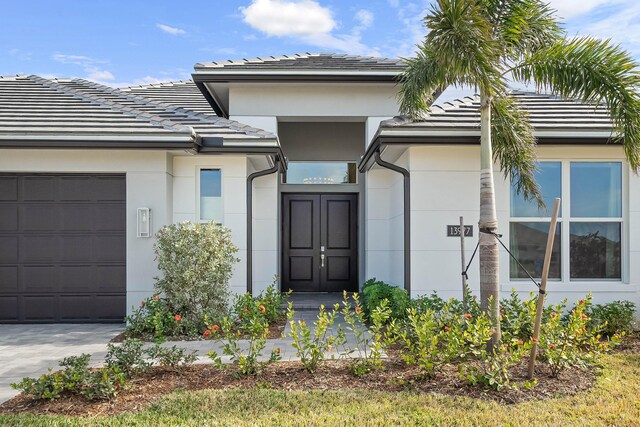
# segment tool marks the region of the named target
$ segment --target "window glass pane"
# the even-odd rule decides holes
[[[550,217],[556,196],[561,198],[562,172],[561,162],[540,162],[538,165],[539,168],[535,176],[537,182],[540,186],[546,207],[540,209],[535,201],[526,201],[523,196],[516,194],[515,186],[512,186],[511,195],[511,213],[512,217]]]
[[[550,222],[512,222],[510,225],[510,249],[513,254],[534,278],[540,278],[542,274],[542,270]],[[560,279],[561,273],[561,223],[557,223],[550,265],[549,276],[550,279]],[[528,278],[528,276],[516,262],[513,258],[510,258],[510,277],[513,279]]]
[[[221,182],[221,171],[218,169],[200,169],[200,220],[207,221],[213,220],[219,223],[222,223],[223,217],[223,206],[221,194],[222,187]]]
[[[291,184],[335,184],[356,183],[356,164],[344,162],[289,162],[285,182]]]
[[[572,279],[621,279],[621,224],[616,222],[572,222],[570,226],[570,275]]]
[[[571,162],[571,172],[570,176],[571,182],[571,217],[622,217],[621,162]]]

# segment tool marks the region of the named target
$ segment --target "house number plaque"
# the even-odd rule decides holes
[[[447,225],[447,237],[459,237],[460,235],[460,225]],[[465,225],[464,228],[464,236],[467,237],[472,237],[473,235],[473,226],[471,225]]]

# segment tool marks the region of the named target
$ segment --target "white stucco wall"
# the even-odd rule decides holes
[[[412,192],[412,287],[414,296],[436,290],[443,297],[460,297],[461,291],[459,238],[446,237],[446,224],[458,224],[460,215],[465,216],[465,223],[474,226],[474,237],[466,240],[466,255],[468,260],[477,242],[479,211],[479,146],[417,146],[409,149]],[[618,282],[612,281],[595,281],[583,282],[569,281],[567,276],[561,281],[550,281],[548,285],[549,302],[557,302],[564,298],[575,301],[591,290],[595,302],[608,302],[619,299],[635,301],[640,306],[640,178],[629,171],[623,162],[623,208],[625,212],[623,222],[623,280]],[[539,160],[578,160],[624,161],[624,154],[620,146],[592,147],[545,146],[539,149]],[[510,195],[510,186],[499,171],[495,173],[496,203],[500,231],[503,235],[502,241],[509,244]],[[500,256],[500,277],[503,294],[507,295],[513,288],[525,295],[537,288],[529,281],[512,281],[509,277],[509,255],[502,249]],[[478,292],[478,262],[476,258],[470,269],[470,285],[474,291]]]
[[[353,117],[380,116],[389,117],[397,114],[396,93],[397,89],[394,83],[381,84],[325,83],[300,83],[274,84],[257,83],[253,84],[232,85],[229,90],[229,115],[235,117],[247,116],[308,117]]]
[[[278,182],[278,173],[253,179],[253,213],[252,217],[253,235],[253,294],[256,295],[265,290],[269,284],[273,283],[275,277],[279,271],[279,253]],[[248,174],[257,170],[252,164],[248,161]]]
[[[163,151],[118,151],[96,150],[3,150],[0,154],[0,172],[47,173],[126,173],[126,196],[127,236],[126,240],[127,262],[126,270],[127,290],[127,311],[131,312],[131,307],[139,305],[140,300],[152,294],[154,279],[158,274],[153,252],[153,238],[136,238],[137,207],[150,207],[152,215],[152,232],[156,231],[163,225],[172,221],[172,211],[171,202],[173,190],[169,156]]]
[[[172,209],[174,222],[187,221],[198,222],[199,198],[198,191],[199,169],[204,168],[221,168],[222,176],[223,224],[231,230],[233,242],[239,250],[236,256],[240,260],[234,267],[233,275],[229,284],[233,293],[242,293],[246,291],[246,189],[247,161],[245,157],[239,156],[207,155],[196,155],[194,156],[174,156],[173,161],[173,205]]]

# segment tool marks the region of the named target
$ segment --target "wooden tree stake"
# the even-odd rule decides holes
[[[536,316],[534,326],[532,341],[533,341],[531,350],[527,377],[529,380],[533,379],[534,370],[537,353],[538,342],[546,292],[546,288],[550,265],[551,256],[552,252],[555,235],[557,221],[561,200],[562,199],[556,197],[548,235],[540,286],[536,309]]]
[[[466,266],[465,254],[464,235],[465,233],[464,220],[462,216],[460,216],[460,231],[461,253],[461,271],[464,273]],[[461,273],[462,283],[462,294],[463,308],[466,313],[467,310],[467,287],[468,287],[466,275]]]

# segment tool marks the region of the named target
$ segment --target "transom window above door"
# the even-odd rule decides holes
[[[292,184],[353,184],[357,183],[357,171],[355,162],[313,162],[289,161],[286,174],[283,174],[283,183]]]
[[[620,281],[622,277],[622,237],[623,233],[622,162],[570,161],[540,162],[536,178],[541,189],[546,207],[540,209],[534,201],[527,201],[512,188],[511,193],[510,249],[528,271],[535,277],[540,277],[550,219],[550,210],[556,197],[562,197],[561,215],[558,221],[552,254],[549,278],[559,280],[611,280]],[[510,266],[510,279],[524,279],[528,275],[511,259]]]

